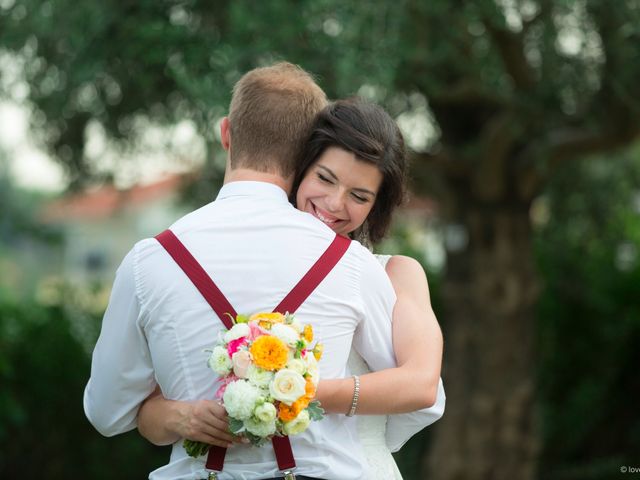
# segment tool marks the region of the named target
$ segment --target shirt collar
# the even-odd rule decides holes
[[[234,181],[223,185],[219,191],[216,200],[239,196],[252,197],[264,199],[274,199],[279,201],[288,202],[287,193],[280,187],[271,183],[255,181]]]

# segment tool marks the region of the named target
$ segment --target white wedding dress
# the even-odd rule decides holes
[[[401,474],[389,449],[386,444],[385,438],[387,415],[356,415],[358,435],[362,445],[368,465],[367,480],[402,480]],[[352,350],[349,357],[348,364],[351,373],[359,375],[371,372],[370,368],[358,353]],[[376,255],[376,257],[384,267],[392,256],[386,255]]]

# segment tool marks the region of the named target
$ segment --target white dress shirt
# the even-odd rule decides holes
[[[138,408],[158,384],[166,398],[176,400],[214,399],[218,378],[207,366],[207,355],[204,350],[211,347],[224,327],[211,308],[180,268],[155,239],[145,239],[137,243],[125,258],[118,270],[98,341],[93,354],[91,376],[84,393],[84,412],[97,430],[107,437],[135,429]],[[292,207],[284,191],[275,185],[259,182],[232,182],[223,186],[216,200],[178,220],[171,229],[204,268],[238,312],[247,314],[273,310],[330,244],[335,234],[317,219]],[[324,355],[319,365],[321,378],[344,378],[352,340],[357,351],[373,370],[395,367],[390,321],[395,300],[395,294],[385,271],[369,251],[353,241],[342,260],[295,313],[299,321],[313,325],[315,337],[325,345]],[[363,455],[356,437],[355,419],[339,415],[328,415],[321,421],[312,423],[306,432],[290,438],[299,474],[320,478],[346,480],[363,478]],[[237,444],[228,450],[221,480],[271,478],[279,474],[272,447],[268,444],[261,448]],[[206,478],[205,456],[195,459],[187,456],[181,441],[174,444],[169,463],[149,474],[152,480]]]

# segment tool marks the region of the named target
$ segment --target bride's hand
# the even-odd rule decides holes
[[[199,400],[192,402],[180,402],[178,410],[178,414],[171,429],[175,431],[180,437],[219,446],[226,447],[233,443],[241,440],[229,433],[227,412],[219,402],[208,400]]]
[[[138,412],[138,431],[151,442],[157,445],[168,445],[183,439],[187,439],[219,446],[226,447],[238,442],[244,442],[244,439],[234,436],[228,431],[228,418],[226,410],[218,401],[202,400],[192,402],[167,400],[162,394],[159,388],[154,391],[143,403]]]

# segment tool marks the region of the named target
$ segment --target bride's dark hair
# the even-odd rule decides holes
[[[364,224],[350,235],[365,244],[379,242],[388,231],[394,209],[402,203],[405,197],[405,188],[407,164],[403,137],[396,123],[384,109],[377,105],[356,97],[333,102],[320,112],[312,126],[310,135],[302,150],[295,174],[292,193],[290,198],[294,204],[298,188],[308,171],[328,147],[337,147],[354,154],[357,159],[374,165],[382,172],[382,182],[373,207]]]

